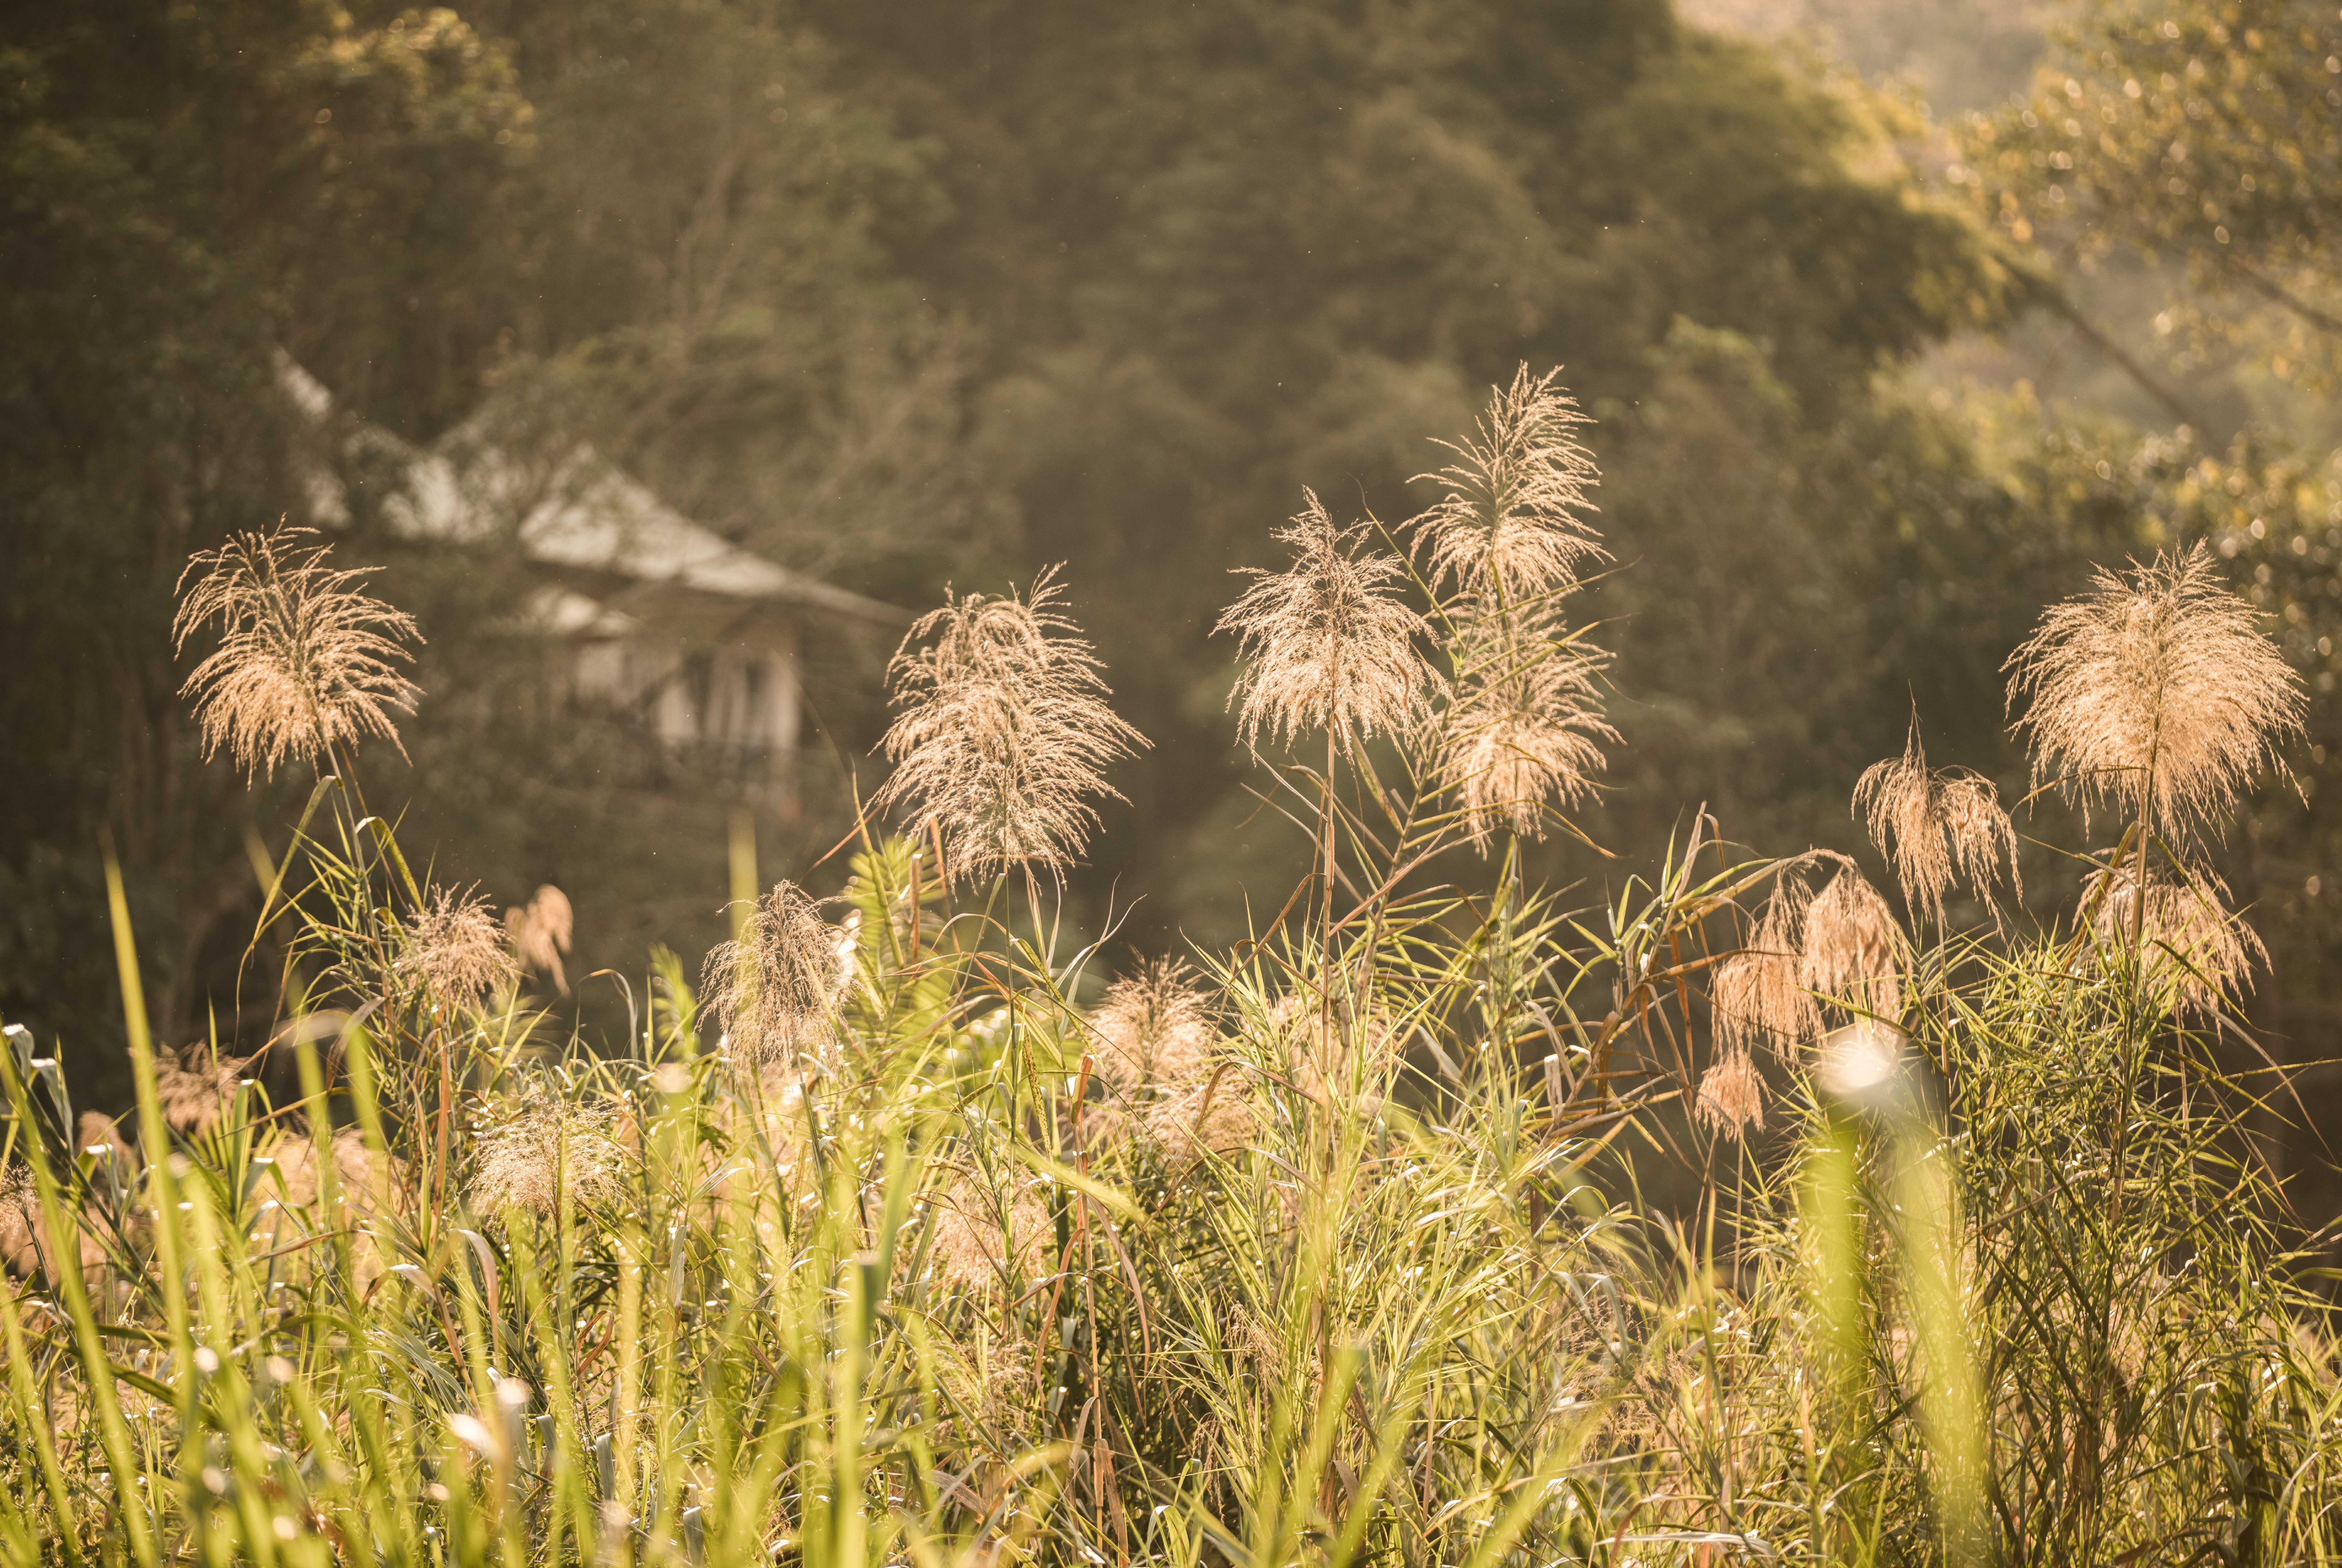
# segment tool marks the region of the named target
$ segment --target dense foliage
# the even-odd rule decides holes
[[[1874,390],[1873,373],[1933,336],[1999,310],[2003,275],[1957,205],[1926,196],[1893,150],[1907,125],[1856,89],[1808,85],[1752,48],[1680,28],[1661,6],[1201,7],[1146,16],[1079,5],[893,8],[593,5],[418,13],[304,6],[36,14],[10,24],[8,554],[9,644],[49,650],[51,679],[10,682],[5,986],[75,968],[76,995],[100,995],[95,839],[107,823],[134,869],[166,1035],[237,1010],[225,990],[255,896],[234,787],[195,764],[167,700],[180,674],[160,636],[176,564],[226,532],[295,507],[269,351],[280,345],[355,411],[415,440],[465,424],[515,443],[584,432],[686,512],[782,558],[908,604],[1066,563],[1128,714],[1159,744],[1129,767],[1083,908],[1096,919],[1116,877],[1155,890],[1126,934],[1155,949],[1242,932],[1238,865],[1303,860],[1303,844],[1259,823],[1222,747],[1227,660],[1205,636],[1226,581],[1306,482],[1340,510],[1407,515],[1430,446],[1521,360],[1559,365],[1604,433],[1604,506],[1626,572],[1607,592],[1636,758],[1605,843],[1646,842],[1700,799],[1733,800],[1744,832],[1817,833],[1843,772],[1900,733],[1903,684],[1934,684],[1981,748],[1996,662],[2050,582],[2000,585],[2010,548],[2069,575],[2078,556],[2017,513],[1942,414]],[[711,941],[724,884],[721,800],[633,790],[623,738],[537,721],[498,617],[517,592],[496,552],[416,554],[373,538],[434,647],[402,793],[450,864],[510,899],[549,879],[578,892],[586,952],[610,964],[655,939]],[[878,735],[874,649],[825,648],[814,759],[834,800]],[[114,1024],[19,988],[6,1004],[95,1044]],[[836,842],[836,816],[766,832],[792,858]],[[1751,623],[1755,603],[1798,604],[1788,621]]]
[[[1526,372],[1500,394],[1397,554],[1309,502],[1224,623],[1243,639],[1246,723],[1313,743],[1311,764],[1253,764],[1320,857],[1280,912],[1240,945],[1094,985],[1098,944],[1067,943],[1047,878],[1085,847],[1104,762],[1139,738],[1102,704],[1099,663],[1053,592],[956,598],[921,623],[895,672],[909,834],[864,834],[837,898],[775,884],[693,980],[661,952],[616,1042],[565,1033],[524,989],[558,968],[568,905],[538,901],[511,924],[421,875],[353,782],[346,747],[397,655],[366,642],[387,611],[292,538],[243,539],[199,562],[185,614],[223,638],[198,709],[258,769],[286,759],[316,777],[254,936],[277,933],[279,1027],[299,1088],[274,1104],[255,1060],[155,1045],[121,870],[105,872],[136,1094],[135,1139],[75,1105],[56,1059],[15,1024],[0,1056],[7,1387],[0,1411],[0,1551],[12,1562],[726,1563],[1615,1563],[1666,1553],[1843,1563],[2299,1562],[2337,1547],[2336,1350],[2248,1119],[2287,1079],[2226,1071],[2215,1045],[2261,954],[2202,858],[2206,839],[2300,732],[2300,683],[2204,546],[2113,574],[2042,614],[2008,685],[2042,786],[2098,809],[2041,922],[2021,906],[2014,828],[1989,780],[1906,748],[1853,791],[1897,873],[1902,914],[1837,852],[1741,860],[1706,815],[1613,902],[1574,908],[1523,882],[1523,860],[1616,744],[1580,677],[1601,661],[1567,614],[1601,544],[1584,521],[1574,410]],[[1699,1187],[1680,1218],[1636,1198],[1616,1144],[1669,1144]],[[1992,919],[1954,916],[1952,884]]]

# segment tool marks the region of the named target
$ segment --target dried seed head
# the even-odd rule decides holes
[[[475,1006],[483,997],[518,982],[519,964],[505,944],[504,930],[491,914],[485,900],[469,893],[440,887],[433,889],[405,925],[400,951],[393,964],[394,974],[433,1004],[453,1010]]]
[[[1484,853],[1499,828],[1542,838],[1544,803],[1570,806],[1593,793],[1593,775],[1605,764],[1599,741],[1617,741],[1617,734],[1602,717],[1596,678],[1605,656],[1566,634],[1552,604],[1503,609],[1477,600],[1456,618],[1448,653],[1457,677],[1444,720],[1439,764],[1442,778],[1457,793],[1466,829]]]
[[[156,1094],[165,1122],[175,1132],[190,1138],[202,1137],[219,1125],[232,1105],[251,1057],[232,1058],[217,1056],[206,1043],[191,1043],[175,1054],[157,1056]]]
[[[1575,436],[1577,429],[1590,423],[1557,384],[1558,369],[1533,380],[1523,364],[1509,389],[1496,390],[1475,434],[1460,444],[1442,442],[1458,459],[1436,474],[1417,475],[1444,484],[1445,497],[1411,524],[1435,582],[1452,580],[1463,590],[1505,600],[1542,595],[1573,582],[1580,562],[1608,558],[1584,517],[1596,510],[1586,494],[1599,480],[1593,455]]]
[[[1380,1104],[1386,1077],[1396,1064],[1406,1044],[1391,1016],[1376,1008],[1359,1018],[1337,1008],[1328,1034],[1321,996],[1296,990],[1280,996],[1269,1010],[1266,1021],[1271,1059],[1279,1062],[1290,1082],[1310,1098],[1330,1106],[1338,1101],[1352,1104],[1370,1112]]]
[[[1247,1145],[1257,1133],[1257,1119],[1244,1082],[1233,1067],[1215,1071],[1154,1103],[1146,1112],[1145,1130],[1174,1161],[1194,1161],[1206,1153],[1225,1157]]]
[[[1746,1051],[1727,1049],[1710,1066],[1699,1083],[1694,1111],[1696,1117],[1712,1131],[1738,1139],[1751,1125],[1761,1130],[1764,1124],[1764,1091],[1761,1076]]]
[[[1428,673],[1414,644],[1423,621],[1391,594],[1386,585],[1400,570],[1396,556],[1356,553],[1359,528],[1337,529],[1313,493],[1306,492],[1307,505],[1275,536],[1293,551],[1293,565],[1281,574],[1252,570],[1256,582],[1221,617],[1215,630],[1236,634],[1250,662],[1231,694],[1231,704],[1241,700],[1240,724],[1246,744],[1256,747],[1264,730],[1276,741],[1287,741],[1308,730],[1324,730],[1347,753],[1376,734],[1407,731],[1426,716]]]
[[[719,944],[710,953],[703,971],[702,994],[739,1060],[754,1064],[790,1064],[801,1061],[826,1062],[836,1043],[839,988],[838,931],[821,917],[819,904],[794,884],[783,881],[757,905],[736,941]]]
[[[1090,1022],[1096,1036],[1096,1068],[1099,1076],[1116,1092],[1130,1096],[1169,1093],[1193,1083],[1206,1069],[1217,1038],[1207,1002],[1196,987],[1193,971],[1184,962],[1164,958],[1146,964],[1137,974],[1112,984]]]
[[[548,884],[540,886],[525,906],[506,908],[504,920],[512,951],[521,968],[550,976],[563,995],[569,994],[563,958],[571,950],[575,914],[570,901],[559,888]]]
[[[2036,779],[2050,775],[2084,805],[2107,801],[2129,814],[2149,814],[2157,830],[2184,838],[2223,819],[2262,766],[2277,763],[2277,744],[2301,731],[2304,699],[2298,678],[2259,629],[2255,607],[2223,586],[2208,548],[2199,543],[2182,557],[2167,554],[2120,576],[2100,570],[2088,592],[2047,611],[2035,634],[2010,657],[2009,701],[2029,695],[2030,706],[2017,727],[2030,735]]]
[[[1787,1058],[1818,1027],[1818,1012],[1800,980],[1803,925],[1812,894],[1797,871],[1786,867],[1777,874],[1763,912],[1744,949],[1718,965],[1713,999],[1719,1054],[1745,1054],[1761,1046]]]
[[[1942,924],[1945,917],[1944,895],[1958,874],[1982,893],[1997,880],[2003,858],[2007,862],[2012,885],[2020,896],[2015,830],[1988,781],[1966,769],[1928,770],[1916,720],[1902,757],[1876,763],[1860,776],[1854,795],[1854,810],[1865,815],[1872,840],[1890,857],[1908,908]]]
[[[413,618],[357,590],[366,573],[326,568],[330,547],[310,544],[313,530],[280,527],[272,534],[245,533],[193,557],[179,582],[202,573],[183,598],[174,621],[175,649],[183,649],[198,628],[216,618],[221,624],[221,644],[189,674],[181,694],[195,697],[207,758],[225,745],[246,774],[273,771],[286,757],[315,764],[334,744],[378,735],[398,744],[389,710],[411,710],[417,689],[398,672],[410,656],[405,644],[420,642]]]
[[[328,1147],[341,1198],[364,1213],[385,1207],[404,1174],[405,1164],[393,1154],[375,1159],[356,1129],[343,1129],[333,1135]],[[322,1192],[315,1145],[307,1131],[292,1131],[270,1138],[263,1147],[276,1172],[255,1193],[260,1202],[275,1201],[297,1208],[311,1205]]]
[[[607,1111],[578,1104],[541,1085],[529,1092],[516,1105],[498,1108],[476,1140],[467,1196],[473,1209],[494,1215],[512,1208],[549,1214],[565,1200],[574,1207],[597,1207],[615,1203],[622,1193],[626,1151],[611,1134]]]
[[[1842,868],[1813,900],[1807,913],[1799,979],[1807,989],[1855,1010],[1892,1022],[1902,1013],[1902,974],[1908,945],[1884,897],[1850,866]]]
[[[1028,597],[956,596],[916,623],[890,664],[894,704],[902,710],[881,743],[896,769],[875,799],[879,807],[907,804],[922,830],[933,824],[944,840],[943,874],[954,882],[1025,864],[1059,874],[1078,856],[1100,820],[1091,800],[1100,795],[1123,798],[1105,782],[1105,767],[1149,744],[1109,707],[1099,661],[1060,607],[1064,596],[1052,570],[1036,581]]]
[[[1055,1231],[1047,1209],[1030,1186],[1013,1186],[1004,1193],[972,1170],[956,1173],[939,1192],[929,1194],[933,1226],[928,1253],[928,1268],[944,1283],[983,1293],[1009,1285],[1013,1295],[1046,1271],[1054,1259]]]
[[[2143,938],[2146,984],[2166,1011],[2212,1016],[2225,995],[2251,989],[2254,970],[2268,962],[2265,946],[2245,921],[2227,909],[2227,886],[2209,872],[2193,872],[2187,883],[2149,876],[2142,921],[2138,904],[2138,879],[2135,864],[2127,859],[2119,869],[2094,871],[2085,882],[2085,909],[2095,910],[2095,927],[2101,944],[2111,949],[2128,949],[2136,923]]]

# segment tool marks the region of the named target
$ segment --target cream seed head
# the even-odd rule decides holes
[[[1712,1132],[1739,1139],[1751,1126],[1761,1130],[1764,1125],[1764,1093],[1761,1076],[1749,1054],[1744,1050],[1729,1049],[1719,1054],[1699,1081],[1693,1114]]]
[[[1112,984],[1090,1022],[1096,1039],[1095,1056],[1096,1074],[1118,1093],[1128,1095],[1173,1093],[1196,1080],[1207,1068],[1216,1039],[1208,1003],[1196,987],[1193,970],[1182,961],[1162,958],[1146,964],[1136,974]]]
[[[1326,732],[1346,754],[1378,734],[1408,732],[1426,715],[1429,674],[1414,644],[1425,624],[1389,588],[1401,568],[1397,557],[1359,551],[1360,528],[1336,528],[1314,493],[1305,491],[1306,507],[1274,535],[1292,552],[1292,565],[1283,573],[1251,570],[1255,583],[1220,618],[1215,630],[1236,634],[1248,662],[1230,696],[1246,744],[1256,749],[1263,733],[1280,744],[1312,731]]]
[[[470,892],[434,887],[405,924],[399,953],[393,962],[393,972],[406,985],[437,1005],[464,1009],[517,982],[521,965],[506,944],[505,927],[490,914],[486,902]]]
[[[1416,476],[1438,482],[1446,491],[1442,500],[1410,524],[1434,582],[1452,582],[1465,591],[1506,600],[1539,597],[1575,581],[1580,564],[1608,557],[1585,517],[1596,510],[1587,494],[1598,481],[1596,464],[1575,433],[1590,422],[1558,384],[1558,369],[1533,379],[1523,364],[1509,388],[1495,390],[1474,434],[1459,443],[1442,442],[1457,459],[1436,474]]]
[[[737,941],[721,944],[710,952],[703,970],[702,997],[741,1060],[758,1064],[827,1061],[836,1036],[839,968],[838,931],[822,917],[819,904],[796,885],[783,880],[754,910]]]
[[[250,1057],[219,1057],[207,1043],[195,1042],[172,1054],[158,1054],[156,1068],[156,1091],[164,1121],[172,1130],[188,1138],[202,1137],[219,1126],[234,1101]]]
[[[1843,866],[1807,908],[1799,974],[1800,983],[1809,991],[1852,1010],[1894,1022],[1902,1011],[1902,975],[1908,955],[1908,944],[1885,899],[1852,866]]]
[[[2034,634],[2009,659],[2009,702],[2029,699],[2017,728],[2031,743],[2036,779],[2050,778],[2086,807],[2101,802],[2151,819],[2155,831],[2185,839],[2222,822],[2261,768],[2277,764],[2278,745],[2301,731],[2305,699],[2298,678],[2260,629],[2255,607],[2223,585],[2210,551],[2200,542],[2183,555],[2165,554],[2120,575],[2100,570],[2088,591],[2047,611]]]
[[[1484,853],[1500,829],[1541,839],[1546,803],[1568,807],[1593,794],[1595,775],[1606,764],[1601,744],[1620,738],[1603,717],[1597,679],[1605,657],[1568,634],[1553,603],[1503,608],[1481,599],[1469,604],[1455,620],[1448,652],[1456,674],[1440,730],[1440,777],[1456,793],[1467,833]]]
[[[1106,782],[1105,768],[1147,744],[1146,738],[1112,711],[1098,660],[1062,607],[1063,594],[1052,570],[1036,580],[1027,596],[956,595],[916,623],[890,664],[894,704],[901,711],[881,743],[896,769],[874,800],[878,807],[906,806],[921,833],[932,825],[943,838],[945,877],[956,883],[1024,865],[1060,876],[1082,852],[1098,824],[1095,797],[1123,798]]]
[[[2142,962],[2147,989],[2166,1011],[2209,1017],[2217,1012],[2224,998],[2251,989],[2255,969],[2267,964],[2267,950],[2248,924],[2227,908],[2228,890],[2221,880],[2208,872],[2191,872],[2184,882],[2150,874],[2145,884],[2145,909],[2139,910],[2139,880],[2136,865],[2127,857],[2119,868],[2094,872],[2085,880],[2084,908],[2094,912],[2096,935],[2107,949],[2128,949],[2136,928],[2142,938]]]
[[[571,1102],[542,1084],[526,1094],[517,1105],[496,1114],[476,1141],[467,1196],[474,1209],[495,1214],[512,1209],[550,1214],[565,1201],[575,1207],[596,1207],[615,1202],[622,1191],[626,1152],[612,1134],[607,1112]]]
[[[505,924],[514,956],[522,968],[552,977],[561,994],[569,994],[563,957],[570,952],[574,932],[574,911],[570,901],[560,888],[549,884],[541,885],[525,905],[505,909]]]
[[[1785,868],[1777,874],[1760,916],[1744,948],[1718,965],[1712,1000],[1720,1055],[1763,1047],[1787,1058],[1818,1027],[1818,1012],[1800,976],[1804,920],[1813,896],[1802,875],[1795,868]]]
[[[1945,894],[1959,876],[1983,893],[1996,882],[2005,860],[2013,889],[2021,896],[2015,829],[1988,780],[1964,769],[1929,770],[1915,719],[1903,756],[1876,763],[1860,776],[1854,795],[1854,810],[1864,817],[1871,838],[1890,858],[1908,908],[1942,924],[1945,917]]]
[[[220,623],[220,644],[188,676],[181,692],[194,697],[207,758],[224,747],[247,774],[269,773],[287,759],[316,764],[333,745],[378,736],[398,743],[390,711],[411,710],[417,689],[400,673],[419,636],[412,617],[358,590],[366,572],[327,568],[330,547],[310,544],[313,530],[281,527],[270,534],[239,533],[217,548],[194,555],[180,581],[196,577],[193,588],[185,591],[174,621],[174,649],[182,649],[203,625]]]

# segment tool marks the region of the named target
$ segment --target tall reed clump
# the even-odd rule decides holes
[[[2303,1562],[2336,1552],[2336,1368],[2241,1114],[2277,1097],[2217,1051],[2257,952],[2197,852],[2287,737],[2298,695],[2200,556],[2158,560],[2053,612],[2012,668],[2043,778],[2121,804],[2126,835],[2086,858],[2065,911],[2045,924],[1990,902],[2015,881],[2015,831],[1988,782],[1906,752],[1857,788],[1905,911],[1837,852],[1736,858],[1705,814],[1650,873],[1580,908],[1525,884],[1518,842],[1559,828],[1599,774],[1601,657],[1561,607],[1600,552],[1580,418],[1552,378],[1523,375],[1495,396],[1405,538],[1306,505],[1225,623],[1241,643],[1240,732],[1313,846],[1310,882],[1245,944],[1103,974],[1096,942],[1063,952],[1046,888],[1082,850],[1128,731],[1053,575],[1021,594],[956,596],[905,642],[882,804],[911,831],[866,824],[837,895],[775,885],[693,979],[662,952],[616,1042],[561,1037],[524,989],[560,968],[575,911],[551,889],[497,921],[478,894],[421,884],[380,819],[338,804],[355,731],[325,725],[336,676],[294,659],[301,730],[254,732],[247,762],[310,761],[322,775],[263,915],[288,937],[279,1027],[302,1093],[280,1106],[223,1043],[149,1039],[126,902],[110,872],[137,1106],[135,1143],[75,1114],[53,1055],[10,1031],[0,1237],[15,1280],[0,1303],[0,1557],[13,1563],[1177,1564]],[[1614,1152],[1678,1143],[1708,1181],[1690,1216],[1639,1205]],[[305,544],[265,540],[206,563],[193,604],[259,603]],[[332,639],[395,615],[330,573],[304,634]],[[242,677],[233,626],[208,691]],[[1493,887],[1445,880],[1488,856]]]

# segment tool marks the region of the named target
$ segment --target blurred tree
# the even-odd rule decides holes
[[[2342,363],[2342,295],[2337,295],[2337,259],[2342,259],[2342,13],[2305,0],[2186,0],[2145,9],[2101,5],[2086,9],[2040,76],[2030,102],[1970,125],[1974,171],[1963,171],[1985,212],[2020,244],[2056,235],[2068,237],[2083,257],[2131,248],[2181,264],[2192,290],[2158,318],[2159,330],[2246,339],[2273,384],[2329,392]],[[2317,433],[2330,438],[2342,431],[2327,414]]]
[[[181,564],[231,528],[268,524],[289,504],[286,414],[271,373],[271,349],[288,344],[410,427],[454,417],[477,395],[473,344],[492,335],[480,279],[496,275],[498,190],[528,131],[505,56],[447,12],[361,21],[324,4],[196,8],[133,2],[18,14],[0,47],[0,335],[10,346],[0,361],[0,630],[12,668],[0,694],[8,758],[0,816],[0,1012],[67,1036],[70,1062],[112,1064],[118,1024],[95,847],[109,825],[129,865],[158,1026],[183,1037],[235,998],[203,984],[219,954],[241,948],[234,917],[256,898],[242,838],[255,809],[226,764],[201,764],[183,723],[167,629]]]
[[[1756,49],[1678,31],[1662,5],[1231,5],[1133,13],[1068,4],[832,8],[824,17],[855,71],[894,93],[905,126],[929,144],[952,217],[905,256],[915,275],[986,328],[976,372],[978,457],[1021,516],[1025,561],[1069,560],[1073,594],[1109,660],[1124,710],[1159,744],[1123,784],[1135,804],[1099,854],[1102,874],[1157,896],[1133,929],[1216,940],[1242,933],[1242,864],[1271,881],[1278,829],[1254,817],[1223,714],[1230,654],[1204,634],[1232,589],[1226,568],[1263,562],[1268,531],[1311,483],[1334,504],[1403,519],[1429,497],[1406,484],[1519,361],[1554,365],[1604,421],[1592,436],[1608,471],[1612,545],[1631,566],[1608,606],[1641,615],[1616,682],[1657,714],[1711,687],[1717,670],[1669,634],[1687,624],[1735,679],[1775,683],[1751,724],[1788,723],[1791,667],[1705,634],[1780,603],[1830,592],[1807,566],[1881,519],[1823,514],[1786,498],[1776,464],[1867,406],[1874,372],[1957,323],[1993,316],[2004,285],[1971,223],[1916,195],[1878,100],[1795,82]],[[1659,407],[1696,411],[1719,375],[1734,394],[1755,376],[1771,401],[1753,449]],[[1858,692],[1831,684],[1863,716],[1826,706],[1804,721],[1827,733],[1898,730],[1905,693],[1891,680]],[[1698,778],[1637,771],[1632,833],[1696,803]],[[1666,347],[1703,335],[1735,345],[1727,365]],[[1759,759],[1718,731],[1714,744],[1753,782]],[[1732,465],[1746,453],[1774,478],[1754,479]],[[1790,664],[1845,658],[1827,642]]]
[[[188,759],[163,626],[177,563],[228,526],[268,520],[291,504],[269,349],[284,345],[355,411],[415,440],[596,445],[729,535],[907,605],[1068,562],[1073,607],[1108,660],[1120,709],[1157,743],[1116,778],[1134,806],[1112,813],[1080,896],[1152,895],[1132,934],[1151,945],[1239,934],[1247,884],[1283,893],[1284,828],[1255,813],[1225,708],[1233,656],[1207,630],[1306,483],[1340,510],[1402,520],[1430,498],[1408,482],[1516,364],[1557,365],[1596,417],[1606,530],[1621,568],[1582,602],[1619,650],[1621,748],[1599,836],[1638,855],[1703,798],[1765,848],[1852,834],[1844,795],[1859,766],[1898,745],[1915,694],[1945,754],[1992,764],[2001,655],[2120,520],[2077,503],[2046,511],[1950,408],[1905,395],[1893,367],[1957,325],[2003,319],[2012,285],[1974,214],[1914,178],[1912,114],[1848,83],[1806,81],[1755,48],[1677,27],[1662,0],[1108,7],[1066,0],[852,6],[834,0],[486,0],[463,13],[138,6],[10,24],[5,183],[9,325],[6,526],[39,570],[0,590],[12,648],[55,649],[58,680],[9,683],[7,716],[30,783],[5,844],[0,1008],[56,1025],[55,998],[108,995],[89,844],[107,811],[138,862],[180,1028],[200,1025],[205,954],[238,945],[225,915],[248,886],[235,781]],[[511,900],[549,879],[581,895],[579,971],[716,934],[721,803],[628,794],[617,737],[543,706],[505,613],[515,586],[495,553],[421,552],[357,529],[433,638],[401,797],[448,875]],[[880,727],[867,650],[841,647],[823,734],[850,771]],[[1544,870],[1571,875],[1593,864],[1553,847]]]

